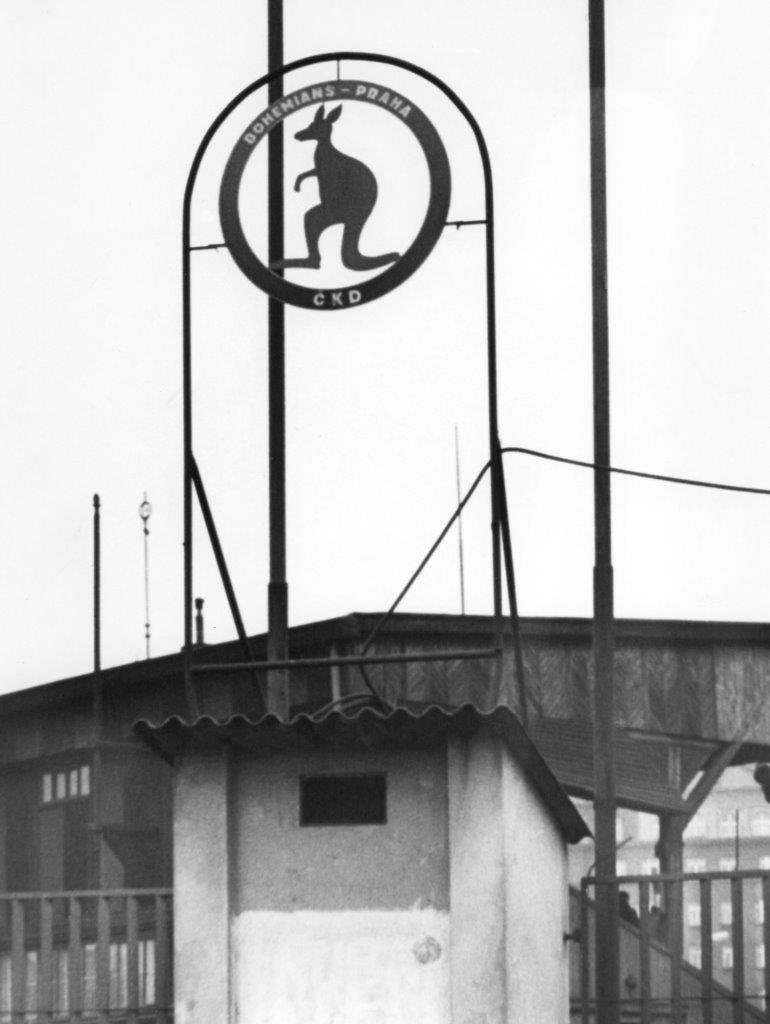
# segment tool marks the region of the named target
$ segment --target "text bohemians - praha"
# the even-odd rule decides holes
[[[354,99],[379,105],[407,120],[411,112],[411,105],[400,96],[386,89],[366,83],[343,81],[327,83],[300,90],[284,97],[260,114],[243,137],[244,141],[250,145],[254,144],[258,138],[286,116],[313,103],[334,100]]]

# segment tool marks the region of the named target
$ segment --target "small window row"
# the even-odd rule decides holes
[[[42,803],[47,804],[68,800],[89,797],[91,793],[90,765],[82,765],[71,769],[63,771],[42,773]]]

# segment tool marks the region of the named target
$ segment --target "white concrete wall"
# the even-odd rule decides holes
[[[186,755],[177,766],[174,783],[174,961],[175,1024],[227,1024],[230,1014],[230,892],[228,836],[228,769],[226,747],[207,753]]]
[[[239,914],[234,926],[237,1019],[245,1024],[431,1024],[449,1024],[448,912],[416,908],[409,910],[302,911],[290,912],[252,911]]]
[[[512,1013],[509,1019],[533,1024],[563,1024],[569,1017],[569,944],[564,942],[564,934],[569,931],[569,904],[567,850],[566,842],[516,762],[507,755],[503,761],[502,791],[506,869],[506,928],[508,955],[507,1000]]]
[[[237,1020],[251,1024],[431,1024],[447,1024],[449,1017],[449,954],[446,771],[442,748],[426,751],[369,751],[323,750],[239,758],[235,773],[237,910],[233,920],[234,989]],[[383,825],[299,827],[299,779],[306,774],[384,772],[387,777],[387,823]]]
[[[482,734],[424,751],[313,751],[235,755],[229,764],[225,750],[186,756],[177,767],[174,786],[175,952],[176,1022],[182,1024],[409,1024],[563,1024],[568,1020],[566,845],[542,803],[500,740]],[[385,771],[389,780],[387,825],[299,827],[299,777],[318,772]]]
[[[566,844],[536,793],[502,743],[486,733],[468,739],[452,738],[447,753],[449,809],[450,871],[451,1021],[456,1024],[561,1024],[568,1019],[568,955],[563,938],[568,918]]]

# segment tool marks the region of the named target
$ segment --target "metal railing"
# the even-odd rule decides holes
[[[98,1024],[166,1024],[172,1020],[172,890],[165,889],[120,890],[0,894],[0,1024],[64,1024],[71,1021]]]
[[[610,887],[618,906],[621,980],[617,1018],[625,1024],[751,1024],[770,1021],[770,873],[756,870],[656,875],[632,875],[609,878],[584,878],[571,906],[571,938],[577,939],[572,954],[572,1017],[589,1024],[595,1019],[595,913],[593,896],[600,887]]]

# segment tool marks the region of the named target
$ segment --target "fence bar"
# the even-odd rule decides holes
[[[498,659],[502,653],[502,647],[476,649],[460,649],[444,652],[416,652],[400,654],[358,655],[331,657],[312,657],[241,662],[213,663],[201,662],[193,666],[191,670],[194,674],[249,672],[256,670],[291,669],[314,667],[355,666],[374,664],[393,664],[417,662],[438,662],[445,661]]]
[[[744,990],[745,978],[744,955],[743,898],[742,880],[734,877],[731,881],[733,972],[733,1024],[744,1024]]]
[[[667,931],[668,942],[671,955],[671,997],[672,1019],[676,1024],[680,1024],[683,1018],[682,987],[683,933],[682,911],[683,901],[683,882],[681,877],[668,881],[664,886],[666,901],[665,908],[668,926]]]
[[[762,896],[762,906],[764,965],[764,1005],[766,1021],[770,1024],[770,876],[765,875],[761,878]]]
[[[703,1024],[713,1024],[713,982],[712,895],[713,891],[710,879],[704,878],[699,880],[700,894],[700,934],[702,985],[701,989]]]
[[[53,985],[53,900],[45,898],[40,901],[40,947],[38,969],[38,1019],[44,1021],[51,1021],[54,1012]]]
[[[646,882],[641,882],[638,887],[639,893],[640,923],[639,964],[640,976],[641,1024],[650,1024],[650,1003],[651,985],[650,952],[651,918],[650,911],[650,884]]]
[[[126,900],[127,986],[127,1024],[137,1024],[137,1010],[139,1006],[139,975],[138,922],[138,902],[137,897],[129,896]]]
[[[589,1000],[591,971],[590,970],[590,952],[592,945],[592,938],[590,934],[590,926],[587,884],[587,880],[583,879],[581,883],[580,900],[580,933],[581,937],[580,964],[581,1010],[581,1024],[590,1024],[590,1009]]]
[[[26,1005],[25,977],[26,973],[25,952],[25,930],[24,905],[22,901],[14,898],[11,902],[11,1001],[12,1017],[15,1024],[20,1024],[24,1019],[24,1009]]]
[[[83,981],[84,959],[82,951],[81,926],[81,901],[72,896],[68,901],[69,920],[68,925],[68,985],[69,1019],[74,1024],[79,1024],[83,1007]]]
[[[155,899],[155,932],[156,936],[155,967],[155,999],[157,1010],[157,1019],[160,1024],[169,1019],[173,1001],[171,940],[170,915],[171,897],[159,895]]]
[[[109,1018],[110,992],[110,907],[108,897],[101,896],[97,900],[97,932],[96,955],[96,1007],[99,1024],[107,1024]]]

